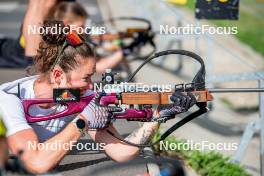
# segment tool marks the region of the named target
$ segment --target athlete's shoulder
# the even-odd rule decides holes
[[[19,79],[9,82],[5,83],[0,85],[0,90],[1,90],[7,93],[13,94],[17,94],[19,89],[18,85],[22,86],[25,90],[28,84],[33,84],[34,80],[37,79],[38,75],[35,76],[26,77]]]
[[[2,100],[3,100],[5,101],[0,101],[0,108],[1,106],[4,107],[9,107],[11,108],[16,106],[17,104],[18,106],[22,105],[22,104],[19,98],[15,95],[7,93],[1,90],[0,91],[0,96]]]
[[[0,97],[5,101],[0,101],[0,115],[4,122],[6,126],[7,130],[7,136],[8,136],[22,130],[31,128],[27,123],[25,119],[25,115],[23,106],[20,99],[16,96],[12,94],[9,94],[1,90],[0,91]]]

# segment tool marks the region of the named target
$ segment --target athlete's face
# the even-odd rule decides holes
[[[58,74],[59,72],[58,70],[56,76],[56,67],[53,71],[53,78],[55,81],[55,87],[60,88],[78,88],[81,90],[81,94],[85,93],[86,90],[91,90],[93,89],[93,85],[91,77],[92,77],[95,72],[95,69],[96,63],[94,58],[88,58],[84,59],[80,57],[82,56],[76,56],[76,61],[77,59],[78,65],[73,70],[66,74],[63,71],[62,74]]]

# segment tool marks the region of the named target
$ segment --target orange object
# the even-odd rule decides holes
[[[70,92],[66,91],[67,92],[63,92],[61,96],[63,99],[71,98],[72,96],[72,94]]]
[[[122,92],[122,103],[125,104],[169,104],[171,103],[170,98],[173,92],[161,92],[163,93],[157,92],[136,92],[132,93],[128,92],[124,92],[123,94]],[[201,91],[192,91],[195,97],[197,102],[204,102],[211,101],[213,100],[213,96],[210,94],[208,90],[205,90]]]
[[[76,46],[82,44],[82,40],[79,35],[75,32],[73,31],[74,32],[69,32],[67,35],[67,39],[66,37],[68,44],[69,44],[73,46]]]

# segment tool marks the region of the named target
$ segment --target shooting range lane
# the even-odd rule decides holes
[[[142,174],[147,172],[146,160],[140,156],[123,167],[119,167],[119,165],[113,161],[108,158],[102,151],[86,151],[76,152],[76,150],[72,150],[61,162],[57,169],[58,173],[67,176],[88,175],[92,175],[92,172],[97,172],[96,175],[103,175],[107,176],[111,175],[116,176],[123,175],[130,176],[134,176],[138,174]],[[1,1],[0,5],[4,3],[7,8],[4,12],[2,10],[0,13],[0,23],[1,21],[0,29],[0,33],[14,38],[19,34],[19,29],[21,22],[23,19],[23,15],[26,9],[27,5],[27,1],[20,1],[13,0],[9,1]],[[23,69],[0,69],[0,84],[10,81],[23,77],[27,74]],[[88,0],[90,1],[81,0],[80,3],[84,5],[85,9],[89,11],[92,18],[98,21],[101,21],[101,16],[96,13],[100,13],[97,2],[96,0]],[[140,126],[135,122],[117,121],[116,126],[121,135],[127,135]],[[80,140],[81,143],[92,142],[87,135]],[[118,166],[108,170],[104,172],[103,168],[107,166]],[[15,175],[17,174],[12,174],[8,173],[8,175]],[[5,18],[8,17],[8,20]],[[141,164],[139,165],[139,161]]]

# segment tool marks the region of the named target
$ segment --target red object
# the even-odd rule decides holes
[[[71,98],[72,96],[73,95],[69,92],[65,92],[62,94],[62,98]]]
[[[73,32],[69,32],[67,35],[67,40],[68,44],[70,44],[72,46],[76,46],[82,44],[82,40],[78,34],[76,32],[72,31]]]

